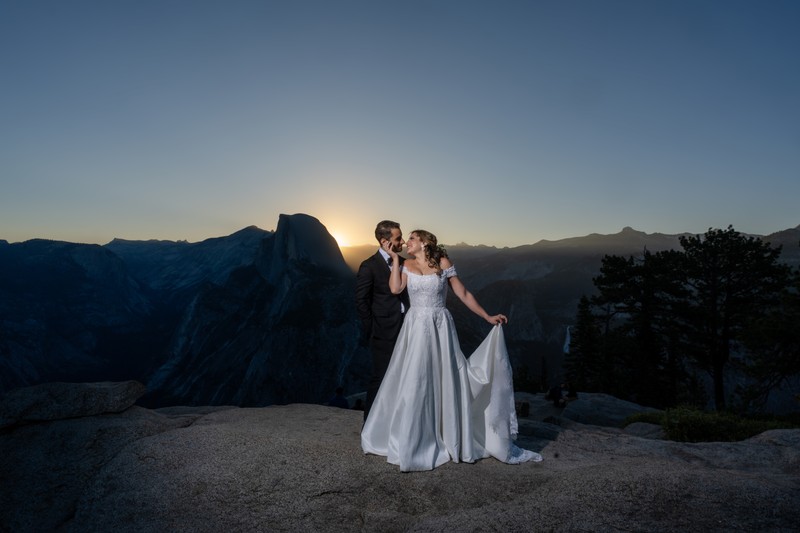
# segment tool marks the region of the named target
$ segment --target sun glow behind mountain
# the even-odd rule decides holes
[[[342,233],[333,231],[331,234],[338,244],[340,248],[345,247],[351,246],[350,240]]]

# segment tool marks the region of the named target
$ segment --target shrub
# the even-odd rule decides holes
[[[637,422],[644,422],[660,424],[664,430],[668,439],[681,442],[727,442],[744,440],[768,430],[794,428],[799,426],[788,419],[747,418],[724,412],[706,412],[690,407],[677,407],[663,412],[652,412],[638,413],[627,418],[626,424]]]

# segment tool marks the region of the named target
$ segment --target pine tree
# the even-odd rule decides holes
[[[596,322],[596,318],[592,313],[590,299],[584,295],[580,300],[577,311],[576,324],[572,329],[569,351],[565,358],[565,373],[568,381],[577,389],[588,391],[598,390],[600,332]]]
[[[689,291],[686,326],[688,345],[695,347],[690,353],[697,365],[710,373],[714,387],[714,400],[717,411],[726,408],[724,372],[730,361],[734,342],[742,340],[744,331],[777,300],[788,282],[789,267],[778,262],[781,248],[774,248],[757,238],[744,236],[729,226],[726,230],[710,229],[703,236],[681,237],[680,242],[684,250],[683,280]]]

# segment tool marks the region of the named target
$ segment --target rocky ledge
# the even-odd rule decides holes
[[[50,384],[16,391],[0,402],[0,531],[209,531],[732,531],[796,531],[800,520],[800,430],[769,431],[743,442],[688,444],[661,440],[657,428],[639,424],[625,430],[595,423],[614,423],[640,407],[602,395],[583,394],[566,409],[556,409],[536,395],[517,395],[529,408],[528,416],[520,419],[520,444],[543,454],[544,462],[510,466],[489,458],[473,464],[447,464],[431,472],[403,474],[380,457],[365,456],[360,449],[361,412],[301,404],[261,408],[189,407],[148,410],[131,404],[144,389],[134,383],[116,384]]]

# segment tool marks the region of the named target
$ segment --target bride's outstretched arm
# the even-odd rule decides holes
[[[453,276],[449,278],[450,287],[453,292],[466,306],[470,310],[491,324],[495,325],[509,322],[507,318],[504,314],[489,315],[479,303],[472,293],[467,289],[457,276]],[[443,259],[441,264],[442,268],[448,268],[451,264],[449,260]]]

